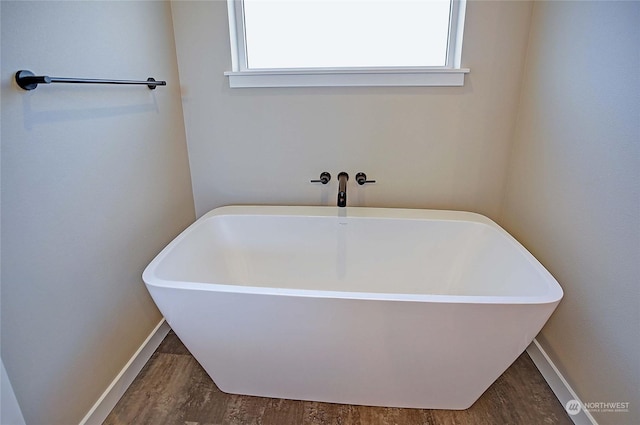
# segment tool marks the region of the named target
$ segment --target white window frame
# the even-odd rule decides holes
[[[449,43],[447,53],[447,64],[443,67],[381,67],[359,68],[314,68],[252,69],[248,68],[247,61],[243,0],[227,0],[231,47],[232,71],[225,72],[231,88],[266,87],[308,87],[337,86],[464,86],[464,74],[469,72],[469,68],[461,68],[462,43],[466,4],[466,0],[452,0],[452,8],[449,25]]]

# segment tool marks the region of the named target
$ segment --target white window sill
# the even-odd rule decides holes
[[[464,75],[470,71],[466,68],[407,68],[386,69],[384,68],[370,69],[349,68],[333,69],[295,70],[253,70],[224,72],[229,78],[229,84],[231,88],[269,87],[329,87],[352,86],[464,86]]]

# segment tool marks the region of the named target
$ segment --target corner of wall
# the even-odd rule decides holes
[[[513,171],[513,161],[515,146],[517,142],[517,134],[521,119],[521,114],[524,92],[524,88],[531,58],[531,52],[530,52],[532,32],[534,31],[534,17],[536,5],[536,1],[530,1],[531,9],[529,20],[528,33],[525,56],[521,68],[517,71],[520,76],[518,99],[515,115],[515,119],[510,132],[508,150],[506,163],[505,178],[502,184],[502,196],[499,207],[497,220],[504,229],[509,230],[509,222],[505,213],[506,205],[508,198],[510,177]]]

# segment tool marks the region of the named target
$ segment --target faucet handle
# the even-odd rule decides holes
[[[376,183],[376,181],[374,180],[367,180],[367,177],[365,173],[361,172],[360,172],[356,174],[355,179],[356,177],[356,181],[359,185],[363,185],[366,183]]]
[[[329,172],[328,172],[325,171],[320,174],[320,178],[317,180],[310,180],[311,183],[319,183],[326,184],[331,180],[331,176]]]

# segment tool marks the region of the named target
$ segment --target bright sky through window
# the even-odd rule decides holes
[[[446,66],[451,2],[447,0],[244,0],[244,25],[246,40],[247,63],[249,69],[371,67],[441,67]]]

